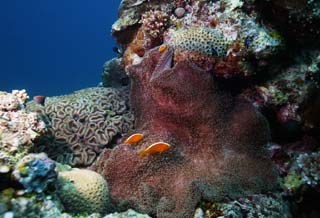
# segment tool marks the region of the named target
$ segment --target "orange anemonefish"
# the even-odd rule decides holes
[[[142,140],[143,138],[143,134],[138,133],[134,133],[136,134],[133,134],[126,139],[122,144],[131,144],[136,143]]]
[[[138,154],[141,158],[142,157],[146,155],[156,153],[160,153],[160,154],[164,152],[170,148],[171,147],[168,143],[162,142],[156,142],[158,143],[154,143],[148,147],[139,151]]]
[[[161,54],[163,52],[166,50],[167,46],[165,45],[161,45],[158,50]]]

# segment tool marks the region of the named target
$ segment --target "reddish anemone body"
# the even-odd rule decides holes
[[[141,141],[134,145],[121,144],[112,149],[105,150],[94,167],[96,171],[104,175],[109,184],[112,201],[116,204],[127,202],[132,207],[139,211],[155,215],[159,218],[180,218],[191,217],[196,206],[200,199],[214,201],[268,191],[276,187],[276,174],[264,147],[267,143],[269,138],[269,129],[264,117],[250,105],[225,93],[217,88],[214,79],[210,74],[188,61],[180,61],[171,68],[171,62],[173,51],[169,48],[161,53],[155,48],[147,53],[142,63],[127,68],[132,81],[131,98],[131,105],[136,117],[135,132],[141,133],[145,136]],[[136,152],[158,141],[162,141],[170,144],[170,149],[160,154],[156,153],[140,157]]]

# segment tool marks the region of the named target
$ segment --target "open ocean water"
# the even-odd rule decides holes
[[[102,66],[105,61],[115,56],[112,50],[115,44],[110,34],[111,26],[117,17],[117,10],[121,0],[95,0],[93,5],[92,1],[84,0],[30,0],[26,1],[16,0],[0,0],[0,90],[11,92],[12,89],[26,89],[30,97],[37,95],[43,95],[47,96],[67,94],[73,91],[88,87],[95,86],[101,81]]]

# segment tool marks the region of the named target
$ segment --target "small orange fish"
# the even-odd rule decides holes
[[[161,45],[158,50],[161,54],[163,52],[166,50],[167,46],[165,45]]]
[[[146,155],[156,153],[160,153],[160,154],[164,152],[170,148],[171,146],[168,144],[164,142],[158,142],[156,143],[155,143],[151,145],[145,149],[140,150],[138,153],[139,156],[142,157]]]
[[[136,143],[142,140],[143,138],[143,134],[138,133],[134,133],[136,134],[133,134],[126,139],[122,144],[131,144]]]

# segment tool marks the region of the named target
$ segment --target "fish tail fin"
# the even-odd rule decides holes
[[[145,150],[144,149],[139,151],[138,150],[138,155],[141,157],[143,157],[147,154]]]

